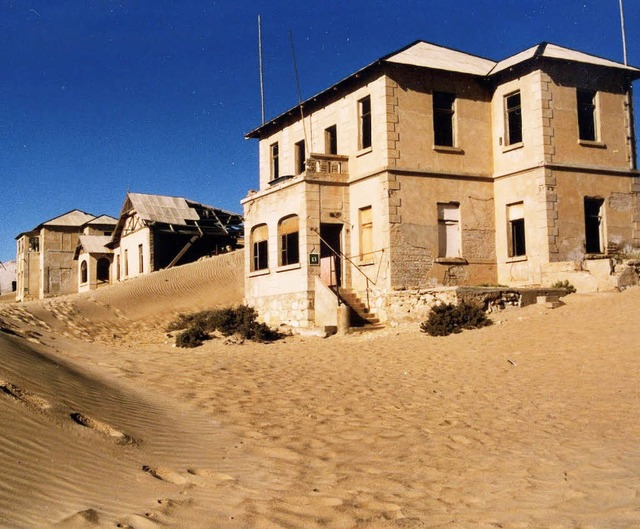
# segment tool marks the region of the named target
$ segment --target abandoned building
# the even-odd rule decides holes
[[[106,215],[96,216],[76,209],[42,223],[29,232],[23,232],[16,237],[17,243],[16,278],[17,284],[16,301],[25,301],[78,292],[78,263],[74,258],[79,236],[111,236],[117,220]]]
[[[121,281],[158,270],[192,262],[202,257],[226,252],[237,247],[243,236],[243,220],[241,215],[195,202],[184,198],[135,193],[128,193],[111,239],[105,246],[112,252],[112,282]]]
[[[609,273],[612,258],[640,247],[639,173],[636,169],[631,92],[631,83],[640,76],[640,69],[545,42],[499,62],[419,41],[378,60],[245,135],[259,140],[259,190],[250,192],[243,202],[247,235],[245,297],[269,324],[285,323],[296,326],[334,325],[339,303],[363,304],[383,321],[392,318],[398,299],[409,300],[417,291],[439,285],[547,285],[559,278],[572,278],[572,274]]]

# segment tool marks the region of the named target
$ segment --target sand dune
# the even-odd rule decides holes
[[[494,314],[494,326],[445,338],[427,337],[412,326],[326,339],[295,336],[274,344],[227,345],[216,339],[195,350],[177,350],[156,322],[175,310],[174,297],[187,308],[192,294],[195,306],[230,295],[226,265],[208,263],[217,269],[206,287],[182,287],[178,278],[154,298],[133,283],[100,292],[99,304],[83,297],[0,308],[0,325],[20,333],[24,338],[0,332],[0,451],[0,527],[129,528],[294,528],[599,529],[640,527],[640,392],[640,368],[638,362],[640,288],[614,293],[568,296],[565,305],[555,310],[536,305]],[[108,329],[96,331],[109,316],[114,333],[127,332],[109,340]]]

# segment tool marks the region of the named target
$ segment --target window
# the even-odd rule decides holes
[[[325,154],[334,154],[334,155],[338,153],[337,146],[337,129],[336,124],[332,126],[327,128],[324,133],[325,149]]]
[[[438,213],[438,241],[439,247],[438,256],[444,258],[456,258],[461,256],[460,219],[459,203],[437,203]]]
[[[371,206],[370,206],[359,209],[359,233],[360,253],[359,257],[361,261],[372,261],[373,243],[373,235],[372,212]]]
[[[519,91],[512,94],[505,96],[505,111],[506,133],[506,145],[512,145],[522,142],[522,126],[521,103],[521,96]]]
[[[297,215],[293,215],[284,218],[279,222],[278,229],[280,244],[280,266],[285,266],[299,263],[299,219]]]
[[[87,262],[83,260],[81,263],[81,284],[83,284],[87,283],[88,279],[88,271]]]
[[[39,236],[29,237],[29,251],[35,252],[39,252]]]
[[[305,141],[301,140],[295,144],[295,160],[296,174],[302,174],[306,169],[306,158]]]
[[[127,277],[128,277],[129,273],[129,266],[128,253],[128,249],[125,249],[124,252],[124,276]]]
[[[138,258],[139,269],[138,271],[141,275],[144,271],[144,258],[143,245],[139,243],[138,248]]]
[[[450,93],[440,92],[433,92],[433,114],[434,144],[437,146],[447,146],[452,147],[455,145],[454,136],[454,115],[455,95]]]
[[[119,253],[116,257],[116,280],[120,280],[121,278],[121,271],[120,256]]]
[[[251,271],[263,270],[268,268],[268,229],[266,224],[261,224],[253,228],[251,232]]]
[[[271,180],[276,180],[279,176],[279,147],[277,142],[270,146],[270,168]]]
[[[508,253],[509,257],[518,257],[526,255],[525,232],[524,206],[522,202],[513,204],[507,206],[508,232]]]
[[[579,140],[597,141],[596,101],[596,91],[577,89],[577,108]]]
[[[97,263],[96,272],[96,277],[97,281],[102,282],[109,282],[110,268],[110,263],[109,259],[103,257],[103,258],[98,259]]]
[[[586,253],[591,254],[599,254],[604,253],[604,231],[603,214],[604,200],[601,198],[584,197],[585,224],[585,233]]]
[[[371,101],[370,96],[368,96],[358,101],[359,121],[359,143],[358,147],[360,150],[370,148],[372,144],[372,132],[371,109]]]

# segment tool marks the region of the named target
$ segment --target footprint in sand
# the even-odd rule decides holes
[[[187,483],[187,479],[186,479],[178,473],[171,470],[160,467],[153,467],[145,465],[142,468],[143,471],[149,474],[157,479],[178,485]]]
[[[32,408],[43,411],[51,408],[50,403],[45,399],[20,388],[10,383],[0,380],[0,392]]]
[[[108,437],[116,440],[120,444],[127,444],[138,445],[140,441],[120,431],[101,421],[97,420],[78,412],[75,412],[69,415],[76,423],[88,428],[92,429]]]

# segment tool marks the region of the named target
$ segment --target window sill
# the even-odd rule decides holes
[[[579,145],[586,147],[594,148],[605,149],[607,148],[606,144],[600,141],[596,141],[590,140],[579,139],[578,142]]]
[[[358,266],[370,266],[375,264],[376,263],[372,260],[361,260],[358,262]]]
[[[519,256],[509,257],[506,261],[506,263],[511,263],[527,261],[527,257],[526,255],[524,256]]]
[[[301,264],[299,263],[295,263],[293,264],[281,266],[276,269],[276,273],[285,272],[291,270],[299,269],[301,268]]]
[[[356,157],[359,157],[367,154],[371,152],[372,152],[372,147],[368,147],[363,149],[362,149],[357,152]]]
[[[249,278],[254,277],[266,275],[270,274],[270,270],[267,268],[268,269],[263,269],[250,272],[248,275]]]
[[[439,264],[456,264],[458,265],[469,264],[467,259],[459,257],[440,257],[435,259],[435,262]]]
[[[435,145],[432,147],[434,151],[442,153],[453,154],[465,154],[465,151],[459,147]]]
[[[524,146],[523,142],[520,142],[509,145],[503,147],[502,152],[505,153],[522,148]]]

